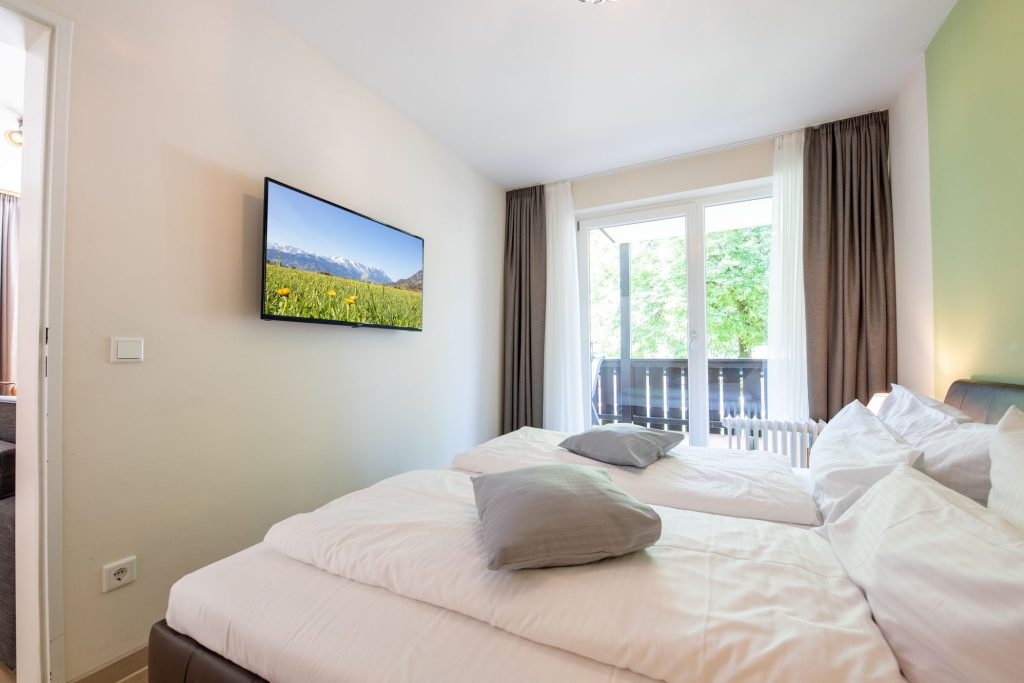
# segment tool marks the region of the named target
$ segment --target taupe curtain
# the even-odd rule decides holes
[[[804,269],[807,333],[809,406],[812,419],[829,419],[854,398],[866,404],[875,392],[889,391],[889,383],[896,381],[896,323],[893,230],[889,168],[888,112],[879,112],[806,129],[804,152]]]
[[[503,408],[502,428],[505,433],[527,426],[541,427],[543,420],[543,366],[546,295],[546,244],[544,187],[537,186],[508,192],[506,198],[506,230],[504,268],[504,319]]]
[[[14,392],[16,380],[17,297],[18,233],[20,218],[19,197],[0,192],[0,395],[10,395]]]

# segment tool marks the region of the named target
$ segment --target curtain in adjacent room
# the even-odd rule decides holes
[[[807,331],[809,405],[811,418],[828,419],[855,398],[866,404],[874,393],[888,391],[890,383],[896,381],[896,327],[893,225],[889,171],[888,112],[878,112],[807,129],[804,153],[804,272]]]
[[[803,251],[803,193],[804,131],[779,136],[775,140],[773,183],[773,221],[769,281],[767,392],[767,415],[772,420],[800,420],[808,418],[807,349],[807,333],[805,317]]]
[[[20,217],[19,197],[0,192],[0,395],[12,395],[16,381],[17,298],[18,236]]]
[[[543,426],[547,429],[575,433],[585,430],[590,417],[589,400],[591,392],[589,378],[584,379],[580,318],[580,301],[575,213],[570,182],[562,182],[545,185],[547,264],[546,320],[544,332],[544,379]]]
[[[546,264],[545,195],[543,185],[508,192],[506,196],[506,223],[503,302],[504,306],[503,397],[502,429],[505,433],[527,426],[541,427],[543,423],[544,360],[546,300]]]

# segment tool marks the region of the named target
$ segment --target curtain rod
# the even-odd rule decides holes
[[[630,171],[671,162],[687,158],[709,154],[728,150],[774,139],[780,136],[801,131],[810,128],[817,128],[823,125],[882,111],[887,111],[889,108],[883,108],[850,117],[846,117],[832,121],[819,123],[736,142],[703,149],[621,167],[592,173],[567,179],[570,182],[584,181],[603,176]]]
[[[1,188],[0,189],[0,194],[4,194],[18,198],[21,198],[21,193]]]

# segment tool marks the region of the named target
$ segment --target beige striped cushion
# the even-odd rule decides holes
[[[519,569],[579,565],[640,550],[656,542],[661,535],[661,519],[652,508],[637,500],[613,483],[605,470],[587,466],[561,464],[539,466],[475,477],[473,481],[474,493],[482,528],[489,569]]]
[[[990,448],[992,487],[987,506],[994,512],[1014,525],[1024,529],[1024,412],[1015,407],[1010,407],[998,424]]]
[[[632,467],[645,468],[664,456],[684,439],[684,433],[646,428],[631,424],[621,424],[617,423],[599,426],[569,437],[560,443],[560,447],[578,455],[609,464]]]

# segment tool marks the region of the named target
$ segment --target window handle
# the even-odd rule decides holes
[[[691,331],[689,335],[688,347],[688,351],[692,346],[693,344],[696,340],[698,336],[696,331]]]

